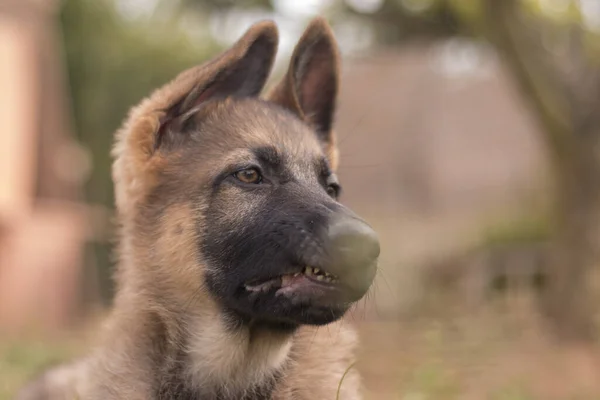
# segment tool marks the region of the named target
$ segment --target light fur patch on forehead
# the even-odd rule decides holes
[[[318,160],[326,155],[313,129],[292,114],[276,105],[256,100],[225,101],[211,117],[210,125],[214,126],[223,140],[231,149],[242,148],[274,147],[288,158],[291,163],[303,160]],[[223,120],[228,121],[223,129]]]

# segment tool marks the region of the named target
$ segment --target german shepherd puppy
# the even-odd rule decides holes
[[[113,173],[120,230],[118,290],[112,315],[107,324],[103,341],[90,357],[48,372],[22,391],[19,399],[147,400],[158,399],[338,399],[360,399],[359,377],[351,368],[356,335],[341,319],[350,306],[365,295],[375,276],[380,248],[376,233],[366,223],[337,201],[341,188],[335,174],[338,158],[332,127],[338,87],[339,54],[331,30],[323,19],[312,20],[296,47],[287,74],[265,99],[258,99],[272,67],[278,41],[277,27],[271,22],[254,24],[234,46],[213,60],[183,73],[136,106],[115,138]]]

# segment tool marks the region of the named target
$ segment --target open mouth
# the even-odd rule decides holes
[[[307,286],[312,286],[316,284],[325,287],[334,285],[339,280],[336,276],[316,267],[307,266],[300,272],[290,273],[281,275],[267,280],[255,281],[245,284],[245,289],[250,292],[257,293],[264,292],[268,292],[276,288],[276,294],[283,294],[290,291]]]

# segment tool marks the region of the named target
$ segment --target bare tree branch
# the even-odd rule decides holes
[[[560,157],[569,149],[570,135],[584,135],[592,131],[600,121],[598,110],[600,101],[600,63],[592,61],[586,44],[589,34],[584,27],[582,21],[570,21],[562,25],[536,18],[524,12],[521,2],[516,0],[482,0],[483,8],[481,30],[480,34],[487,38],[494,46],[514,77],[521,92],[534,108],[544,128],[548,133],[549,144],[555,155]]]

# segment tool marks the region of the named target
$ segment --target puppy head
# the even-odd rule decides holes
[[[373,281],[379,249],[378,237],[367,224],[339,202],[340,184],[335,175],[337,152],[332,128],[338,85],[338,52],[331,30],[322,19],[315,19],[308,27],[296,47],[287,74],[265,100],[258,98],[271,69],[277,46],[277,31],[271,22],[256,24],[230,49],[212,61],[183,73],[172,82],[156,92],[133,112],[128,123],[118,136],[114,169],[118,207],[125,237],[132,236],[129,252],[137,252],[136,260],[145,260],[137,268],[159,287],[163,298],[191,298],[200,292],[206,293],[221,307],[242,321],[259,321],[276,326],[294,327],[300,324],[325,324],[340,318],[351,304],[363,296]]]

